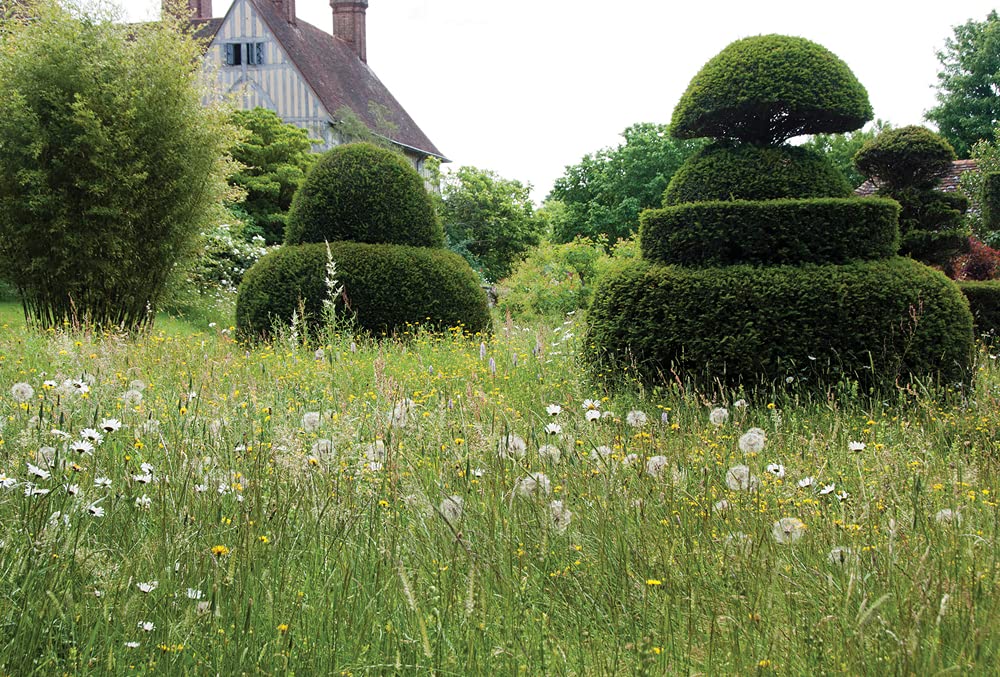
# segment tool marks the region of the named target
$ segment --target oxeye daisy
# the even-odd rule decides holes
[[[68,494],[73,495],[78,495],[80,491],[80,486],[77,484],[68,484],[64,486]]]
[[[767,466],[766,471],[771,474],[780,479],[785,477],[786,472],[785,467],[781,464],[776,463],[772,463]]]
[[[39,496],[43,496],[49,494],[51,490],[45,488],[41,488],[34,484],[30,482],[25,482],[24,494],[26,497]]]
[[[560,414],[563,408],[558,404],[549,404],[546,408],[547,414],[551,416],[556,416]]]
[[[546,435],[559,435],[562,433],[562,429],[560,425],[556,423],[550,423],[545,426],[544,431]]]
[[[830,483],[832,484],[825,485],[818,491],[819,495],[827,495],[834,492],[835,488],[835,483]]]
[[[799,480],[797,484],[799,488],[806,488],[815,485],[815,478],[809,476]]]
[[[154,623],[149,621],[140,621],[137,623],[137,627],[145,632],[152,632],[155,628]]]
[[[595,409],[590,409],[585,412],[585,417],[588,422],[595,422],[601,420],[601,412]]]
[[[864,442],[856,441],[850,441],[848,447],[850,451],[855,453],[863,451],[866,447],[866,444]]]
[[[105,418],[100,422],[99,427],[106,433],[112,433],[117,431],[121,428],[122,424],[118,419],[110,418],[111,419]]]
[[[596,399],[585,399],[583,402],[583,409],[590,411],[591,410],[596,410],[600,408],[601,404],[600,400]]]
[[[142,592],[147,594],[158,588],[158,583],[157,579],[152,581],[144,582],[139,582],[136,584],[138,589]]]
[[[100,506],[95,503],[93,503],[86,507],[89,514],[94,517],[102,517],[106,514],[104,508]]]
[[[89,440],[77,440],[70,445],[69,449],[74,452],[81,455],[88,454],[92,454],[94,450],[94,446]]]
[[[96,477],[94,481],[94,485],[101,488],[110,488],[112,484],[112,479],[105,477]]]
[[[135,507],[142,509],[149,509],[153,500],[147,495],[143,494],[135,499]]]
[[[25,465],[27,465],[27,470],[29,474],[44,480],[44,479],[48,479],[52,476],[50,472],[39,467],[29,462]]]

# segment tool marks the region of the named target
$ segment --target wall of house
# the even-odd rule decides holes
[[[206,68],[213,74],[218,85],[218,96],[227,97],[239,108],[248,109],[260,106],[274,111],[285,121],[306,129],[312,138],[321,140],[324,144],[316,150],[326,150],[338,143],[329,123],[330,116],[250,4],[244,0],[237,0],[206,53]],[[226,43],[248,43],[264,42],[264,58],[262,66],[247,64],[244,57],[242,65],[230,66],[224,63]]]

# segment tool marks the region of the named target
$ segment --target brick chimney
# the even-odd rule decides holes
[[[333,35],[349,44],[360,60],[366,63],[366,25],[365,18],[369,0],[331,0],[330,4],[333,11]]]
[[[213,14],[212,7],[212,0],[187,0],[187,18],[194,20],[199,19],[211,19]],[[176,5],[165,0],[161,4],[161,10],[164,14],[172,9],[176,9]]]
[[[289,23],[294,25],[296,22],[296,15],[295,0],[272,0],[274,5],[282,17]]]

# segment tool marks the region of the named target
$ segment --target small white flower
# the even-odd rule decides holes
[[[99,427],[106,433],[112,433],[117,431],[121,428],[122,424],[118,419],[111,418],[111,419],[106,418],[101,421]]]
[[[318,430],[320,426],[321,418],[319,412],[306,412],[302,418],[302,426],[306,432],[314,432]]]
[[[572,516],[571,511],[566,508],[561,500],[555,500],[550,503],[549,508],[552,523],[557,532],[561,533],[565,532],[571,522]]]
[[[768,473],[769,473],[780,479],[785,477],[786,472],[785,467],[781,464],[773,463],[768,465],[766,469]]]
[[[144,582],[140,582],[136,584],[138,589],[142,592],[147,594],[153,591],[158,588],[158,583],[157,579],[152,581]]]
[[[50,432],[51,436],[61,439],[69,439],[72,437],[70,433],[57,429],[53,428]]]
[[[744,399],[739,399],[732,404],[733,408],[738,409],[744,410],[748,408],[748,402]]]
[[[807,488],[815,484],[815,480],[812,476],[808,476],[800,480],[799,480],[797,484],[799,488]]]
[[[455,525],[461,520],[463,514],[464,500],[461,496],[454,495],[446,498],[442,501],[439,507],[440,512],[450,524]]]
[[[51,474],[50,472],[32,464],[29,462],[25,465],[27,465],[27,470],[29,474],[37,477],[44,480],[50,478]]]
[[[722,407],[718,407],[713,409],[712,409],[709,415],[709,420],[712,425],[721,426],[727,422],[729,417],[729,413],[727,409]]]
[[[841,491],[837,493],[837,497],[839,501],[843,502],[849,498],[849,493],[845,491]]]
[[[135,499],[135,507],[142,509],[149,509],[153,500],[147,495],[143,494]]]
[[[201,590],[192,588],[186,588],[186,595],[188,599],[196,600],[200,600],[203,596],[203,592]]]
[[[83,455],[92,454],[94,450],[94,445],[90,442],[86,440],[76,440],[70,446],[70,451]]]
[[[524,439],[512,433],[506,435],[501,438],[498,444],[498,457],[502,460],[514,460],[523,459],[526,453],[527,446]]]
[[[124,645],[128,648],[137,648],[141,645],[140,642],[134,641],[127,641]],[[150,622],[150,626],[149,630],[152,630],[152,625]],[[140,622],[139,627],[144,627]]]
[[[530,498],[536,495],[548,495],[551,491],[551,483],[548,477],[543,473],[535,473],[519,479],[515,486],[515,492],[525,498]]]
[[[112,479],[105,477],[97,477],[94,481],[94,485],[101,488],[110,488],[112,484]]]
[[[41,495],[42,496],[47,495],[52,490],[39,487],[30,482],[26,482],[25,485],[24,494],[26,497],[37,496]]]
[[[637,428],[641,427],[647,424],[648,420],[648,416],[642,410],[630,410],[626,416],[626,422],[629,426]]]
[[[204,483],[198,484],[193,487],[194,493],[205,493],[208,489],[208,485]]]
[[[551,445],[543,445],[538,449],[539,457],[543,460],[552,463],[559,463],[561,456],[561,451],[557,446]]]
[[[153,476],[147,473],[145,474],[141,474],[133,475],[132,478],[133,480],[142,484],[150,484],[153,480]]]
[[[560,425],[556,423],[550,423],[545,426],[544,431],[547,435],[559,435],[562,433],[562,429]]]
[[[93,503],[86,507],[89,514],[94,517],[102,517],[106,514],[104,508],[100,506],[95,503]]]
[[[8,477],[5,473],[0,473],[0,486],[4,489],[9,489],[14,488],[17,484],[17,479],[12,477]]]
[[[762,451],[766,443],[766,434],[764,430],[760,428],[751,428],[739,438],[738,445],[741,450],[747,454],[757,454]]]
[[[757,489],[759,485],[759,479],[752,475],[747,465],[738,465],[730,468],[727,472],[725,478],[726,484],[728,488],[734,491],[744,490],[745,491],[753,491]]]
[[[147,462],[140,463],[140,469],[142,473],[147,474],[153,474],[155,469],[153,465]]]
[[[546,412],[551,416],[556,416],[561,413],[562,407],[558,404],[549,404],[546,408]]]
[[[848,447],[850,451],[856,453],[865,450],[866,446],[865,442],[855,441],[850,441]]]
[[[832,484],[825,485],[818,491],[819,495],[827,495],[831,493],[835,490],[835,483],[830,483]]]
[[[154,623],[149,621],[141,621],[137,623],[137,627],[145,632],[152,632],[155,628]]]
[[[87,394],[90,390],[90,386],[87,382],[80,380],[72,380],[72,386],[76,393],[80,395]]]
[[[590,409],[585,412],[585,417],[588,422],[595,422],[600,420],[601,416],[601,412],[595,409]]]
[[[596,410],[600,409],[601,404],[600,400],[596,399],[585,399],[582,406],[586,410]]]
[[[24,382],[14,383],[11,389],[12,396],[15,402],[22,403],[29,401],[34,395],[34,388],[29,384]]]
[[[780,544],[789,544],[797,541],[805,534],[806,526],[799,518],[789,517],[785,517],[775,522],[772,528],[772,534],[776,542]]]
[[[961,524],[961,514],[956,510],[945,508],[937,512],[935,516],[935,521],[939,524]]]
[[[82,439],[90,442],[98,446],[103,440],[103,435],[95,429],[91,428],[86,428],[81,431],[80,435]]]
[[[646,465],[646,473],[653,477],[659,479],[668,465],[668,460],[666,456],[660,455],[659,455],[648,458]]]
[[[80,488],[78,484],[69,484],[63,486],[69,494],[74,496],[79,494]]]

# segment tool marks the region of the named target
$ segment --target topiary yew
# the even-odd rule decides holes
[[[866,91],[845,63],[824,47],[803,38],[778,35],[766,35],[746,38],[732,43],[705,65],[693,79],[674,111],[670,132],[677,138],[711,137],[765,145],[774,145],[801,134],[848,132],[858,128],[874,117]]]
[[[855,156],[854,163],[859,172],[889,191],[906,188],[932,188],[957,157],[953,148],[943,137],[922,126],[907,126],[901,128],[884,131],[873,139],[865,143]]]
[[[343,240],[379,244],[400,244],[413,246],[444,247],[444,233],[422,179],[402,154],[369,143],[354,143],[336,147],[324,154],[311,170],[294,197],[289,214],[285,234],[285,244],[296,244]]]

